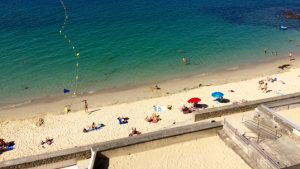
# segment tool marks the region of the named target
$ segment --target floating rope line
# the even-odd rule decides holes
[[[75,72],[75,86],[73,86],[73,95],[76,96],[77,94],[78,83],[79,77],[79,64],[80,54],[79,52],[72,41],[66,33],[65,30],[66,25],[69,18],[68,13],[68,11],[65,5],[63,0],[60,0],[60,2],[64,10],[64,21],[62,25],[61,24],[61,29],[59,31],[60,35],[64,37],[64,38],[68,43],[71,48],[72,48],[74,55],[76,59]]]

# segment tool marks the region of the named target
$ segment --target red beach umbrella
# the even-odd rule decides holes
[[[201,99],[196,97],[192,98],[191,97],[188,101],[188,103],[197,103],[201,101]]]

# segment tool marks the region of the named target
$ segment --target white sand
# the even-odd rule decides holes
[[[159,169],[157,168],[164,169],[250,169],[250,167],[232,150],[217,136],[213,136],[204,138],[172,145],[160,148],[134,154],[111,158],[109,162],[109,169]]]
[[[292,69],[290,71],[272,76],[282,79],[286,84],[282,84],[278,82],[273,83],[269,82],[269,87],[272,91],[268,93],[264,93],[258,89],[258,81],[266,77],[230,83],[222,85],[210,86],[202,87],[175,94],[165,96],[157,98],[145,99],[133,102],[105,106],[96,108],[96,111],[89,115],[82,111],[68,114],[63,114],[57,115],[49,114],[43,117],[45,121],[44,127],[36,127],[35,124],[38,118],[23,120],[7,120],[0,122],[0,137],[4,138],[8,141],[13,140],[16,142],[15,150],[0,155],[0,161],[5,160],[48,152],[105,141],[123,137],[127,137],[130,131],[131,127],[135,127],[143,133],[183,124],[192,123],[192,114],[183,114],[178,109],[184,104],[188,105],[187,100],[192,97],[199,97],[203,100],[200,102],[206,104],[210,107],[226,105],[230,104],[235,101],[248,100],[253,100],[277,96],[281,94],[287,94],[300,92],[300,69]],[[174,109],[158,113],[163,120],[156,124],[150,124],[144,121],[145,116],[153,114],[153,105],[172,105]],[[224,93],[226,98],[230,99],[231,103],[222,104],[214,102],[210,94],[215,91],[220,91]],[[82,133],[82,128],[92,124],[92,122],[100,122],[106,125],[103,129],[87,133]],[[47,136],[54,138],[54,144],[43,148],[38,144]],[[121,115],[130,117],[129,124],[119,125],[116,118]],[[235,92],[227,92],[232,88]],[[176,125],[171,124],[175,121]]]
[[[299,127],[300,125],[300,107],[296,107],[298,108],[294,108],[287,110],[278,111],[279,114],[286,118],[290,121],[298,125]]]

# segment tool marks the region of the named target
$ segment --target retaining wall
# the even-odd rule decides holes
[[[198,123],[190,125],[163,130],[144,134],[137,136],[125,138],[113,141],[108,144],[103,144],[92,148],[92,153],[94,154],[93,158],[92,156],[93,164],[90,169],[102,168],[105,169],[108,167],[109,162],[109,158],[123,155],[128,154],[136,153],[153,149],[173,144],[181,142],[209,136],[213,134],[216,135],[217,133],[216,131],[222,129],[222,122],[206,123]]]
[[[240,149],[254,162],[256,162],[256,166],[257,166],[261,169],[279,169],[283,167],[275,161],[258,146],[260,145],[256,145],[243,136],[238,132],[238,130],[233,127],[225,120],[224,119],[224,123],[223,130],[230,139],[239,146]]]
[[[215,117],[218,117],[231,114],[244,112],[246,111],[253,110],[258,106],[261,104],[272,105],[276,107],[276,102],[278,107],[279,107],[281,103],[286,104],[289,102],[283,100],[290,100],[290,102],[294,102],[299,100],[300,98],[300,92],[297,93],[280,96],[269,98],[252,101],[248,101],[243,103],[239,103],[225,106],[212,108],[198,111],[193,113],[194,122],[195,121],[199,121]]]
[[[212,129],[222,129],[222,122],[215,122],[213,123],[197,123],[190,125],[173,128],[158,131],[149,133],[143,134],[139,136],[132,137],[128,137],[115,140],[99,143],[67,149],[59,151],[48,153],[32,156],[10,160],[0,162],[0,168],[5,169],[13,169],[28,168],[32,168],[46,165],[50,164],[63,162],[68,160],[75,159],[74,161],[77,161],[91,158],[91,153],[92,155],[91,148],[94,152],[101,151],[106,151],[126,146],[138,144],[151,141],[172,137],[179,135],[205,130]],[[91,163],[90,165],[91,169],[92,167]],[[92,160],[95,159],[93,156]]]

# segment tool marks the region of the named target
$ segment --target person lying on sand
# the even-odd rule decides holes
[[[133,126],[132,131],[129,135],[129,136],[133,136],[140,135],[142,133],[138,131],[137,131],[135,127],[134,128]]]
[[[148,122],[156,123],[161,120],[161,117],[160,119],[158,114],[157,116],[154,112],[151,117],[146,116],[145,120]]]
[[[180,110],[185,114],[190,113],[193,111],[193,108],[190,108],[184,105],[183,105]]]
[[[42,145],[46,144],[51,145],[53,142],[53,138],[46,137],[44,142],[42,139],[41,144]]]

